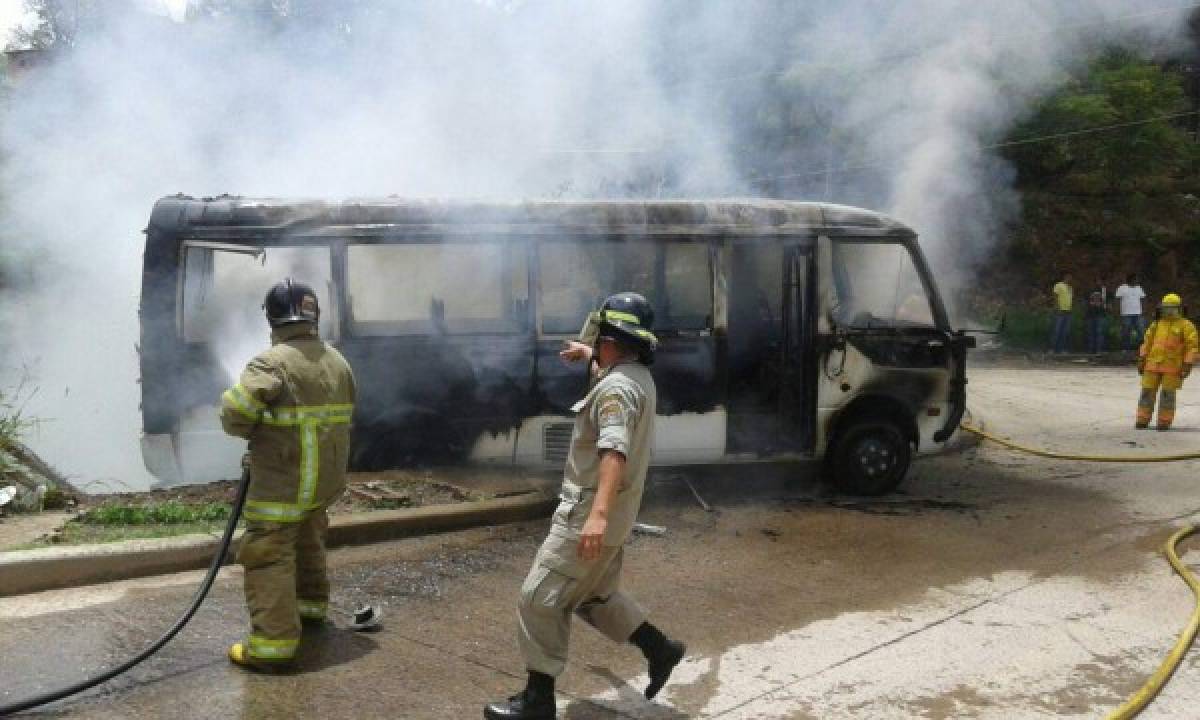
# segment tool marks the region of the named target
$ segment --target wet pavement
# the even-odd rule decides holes
[[[1200,514],[1196,464],[1104,465],[1046,461],[987,446],[921,459],[901,493],[871,501],[835,495],[812,477],[813,467],[744,466],[687,473],[714,511],[705,513],[677,473],[660,473],[652,479],[642,520],[669,528],[666,537],[636,536],[628,549],[625,582],[664,630],[689,642],[689,655],[656,703],[643,700],[644,665],[633,646],[615,646],[577,622],[569,667],[559,682],[561,718],[1099,718],[1137,688],[1170,648],[1192,611],[1192,595],[1157,552],[1172,529]],[[534,522],[334,551],[331,561],[338,603],[375,602],[385,610],[385,629],[369,636],[332,628],[307,634],[298,672],[279,676],[251,675],[229,665],[223,652],[246,631],[238,569],[226,568],[200,614],[160,655],[99,691],[31,714],[59,718],[478,718],[482,704],[514,692],[524,681],[515,641],[514,597],[547,523]],[[66,683],[118,661],[154,639],[189,602],[199,572],[0,600],[0,703]],[[1186,452],[1200,442],[1200,405],[1183,389],[1177,432],[1156,433],[1131,429],[1137,377],[1126,369],[981,369],[972,377],[972,406],[991,429],[1032,444],[1090,452]],[[1144,718],[1191,717],[1200,697],[1200,662],[1191,654]]]

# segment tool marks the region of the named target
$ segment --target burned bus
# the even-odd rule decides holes
[[[571,407],[585,391],[587,375],[556,356],[565,340],[575,337],[587,313],[614,291],[637,290],[653,302],[660,345],[652,370],[659,391],[655,465],[717,464],[823,458],[828,477],[843,491],[859,494],[886,494],[903,480],[914,452],[931,450],[954,434],[965,407],[965,354],[973,339],[953,331],[913,230],[881,214],[839,205],[767,200],[544,202],[491,203],[381,199],[328,202],[222,197],[197,199],[179,195],[157,201],[146,230],[140,344],[144,460],[162,484],[206,482],[235,475],[243,445],[220,432],[218,399],[247,361],[269,343],[260,303],[267,287],[287,275],[316,287],[322,309],[321,334],[348,358],[359,382],[350,465],[362,470],[454,463],[480,463],[526,467],[562,465],[572,431]]]

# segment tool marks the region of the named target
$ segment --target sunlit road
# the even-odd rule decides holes
[[[677,476],[656,476],[642,520],[668,527],[667,537],[638,536],[629,550],[626,583],[667,631],[688,641],[690,654],[656,704],[641,699],[643,665],[634,647],[617,647],[578,624],[569,668],[560,681],[560,718],[1095,718],[1115,706],[1155,668],[1192,612],[1191,595],[1156,552],[1172,528],[1198,516],[1200,492],[1195,463],[1150,466],[1055,463],[986,447],[920,460],[903,493],[872,502],[831,495],[807,475],[744,467],[697,474],[696,488],[717,511],[706,514]],[[546,524],[530,523],[338,551],[332,557],[339,598],[346,605],[365,598],[385,606],[386,628],[373,636],[332,629],[308,635],[298,674],[260,677],[229,666],[223,652],[246,628],[237,569],[228,569],[192,625],[158,657],[100,692],[42,711],[53,718],[477,718],[483,703],[515,691],[523,680],[514,635],[514,598]],[[76,679],[135,651],[165,628],[187,601],[199,574],[0,600],[0,695],[5,701]],[[1094,452],[1183,452],[1200,446],[1200,388],[1184,388],[1176,433],[1132,430],[1137,378],[1129,371],[1065,367],[976,370],[971,381],[972,405],[992,429],[1038,444]],[[1190,656],[1144,718],[1189,718],[1200,704],[1200,665]]]

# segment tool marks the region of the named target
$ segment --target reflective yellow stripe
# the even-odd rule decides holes
[[[615,320],[627,322],[636,325],[640,325],[640,321],[638,317],[632,314],[618,311],[606,310],[601,313],[601,320]],[[654,334],[643,328],[635,327],[633,328],[626,328],[628,331],[648,340],[653,343],[657,344],[658,340]]]
[[[640,319],[635,315],[623,312],[611,310],[602,311],[602,319],[610,319],[623,321],[631,323],[635,325],[640,325]]]
[[[240,385],[235,385],[223,394],[225,401],[249,419],[256,420],[260,419],[261,411],[261,406],[255,399],[248,395]]]
[[[654,343],[658,343],[657,337],[652,333],[644,329],[638,328],[631,328],[630,331]]]
[[[257,658],[277,660],[284,659],[291,659],[295,656],[299,643],[299,639],[292,639],[274,640],[251,634],[248,638],[247,645],[250,655]]]
[[[319,447],[317,441],[317,421],[310,420],[303,423],[301,427],[301,480],[298,497],[298,505],[307,506],[311,504],[316,493],[319,462]]]
[[[297,427],[300,434],[301,455],[300,460],[300,482],[295,503],[268,502],[251,500],[247,501],[244,514],[247,519],[253,520],[290,523],[302,520],[309,511],[318,506],[315,502],[319,480],[319,465],[320,459],[318,433],[320,427],[351,423],[354,409],[354,404],[331,404],[327,405],[283,407],[256,411],[249,403],[254,400],[238,385],[226,391],[225,396],[230,404],[247,416],[268,425],[280,427]]]
[[[311,420],[329,424],[341,424],[350,422],[353,414],[354,405],[350,404],[340,404],[340,405],[306,406],[275,408],[269,411],[269,418],[265,421],[270,424],[283,425],[292,425]]]
[[[328,602],[316,601],[298,600],[298,607],[299,613],[303,618],[312,619],[323,619],[327,616]]]
[[[299,522],[304,519],[311,508],[306,508],[296,504],[250,500],[245,503],[244,516],[250,520],[254,520],[287,523]]]

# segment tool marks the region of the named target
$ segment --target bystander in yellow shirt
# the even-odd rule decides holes
[[[1057,303],[1057,307],[1060,312],[1070,312],[1072,308],[1073,296],[1073,288],[1065,282],[1060,281],[1054,285],[1052,291],[1056,297]]]

